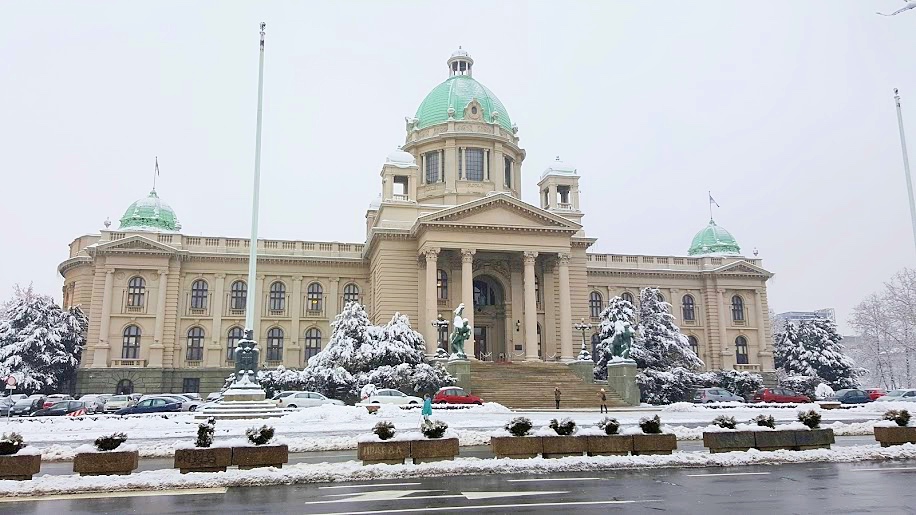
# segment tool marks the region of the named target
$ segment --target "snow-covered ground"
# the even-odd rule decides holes
[[[565,411],[514,412],[498,404],[487,404],[459,410],[435,410],[433,418],[445,421],[458,435],[462,445],[487,444],[491,432],[502,428],[511,418],[521,415],[532,419],[535,429],[545,426],[554,418],[570,417],[582,428],[596,425],[605,416],[616,418],[624,429],[636,425],[641,418],[658,414],[665,425],[681,439],[700,439],[704,428],[718,415],[734,416],[739,422],[745,422],[762,413],[772,415],[778,423],[795,422],[798,410],[821,409],[815,404],[792,407],[749,405],[725,405],[714,408],[684,403],[651,409],[613,411],[606,415],[595,412]],[[17,432],[23,435],[27,443],[42,450],[44,459],[71,459],[75,448],[102,435],[118,432],[127,433],[130,443],[138,446],[142,456],[170,456],[179,443],[191,441],[196,437],[197,421],[189,414],[182,413],[165,418],[153,415],[126,417],[102,416],[79,419],[68,417],[14,419],[0,419],[0,433]],[[384,406],[374,415],[361,407],[328,405],[296,411],[278,419],[260,420],[217,421],[215,437],[219,440],[242,437],[247,428],[265,423],[275,427],[277,435],[284,438],[292,452],[347,449],[355,448],[357,435],[369,432],[377,421],[386,420],[393,422],[398,431],[416,431],[422,419],[419,410],[403,410],[395,406]],[[869,404],[849,409],[820,410],[824,418],[822,427],[833,428],[838,435],[871,434],[873,425],[889,409],[914,409],[913,403],[882,403]]]

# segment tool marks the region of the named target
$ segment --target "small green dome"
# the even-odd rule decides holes
[[[703,229],[696,234],[688,251],[688,256],[717,254],[724,255],[740,255],[740,247],[734,237],[725,229],[717,225],[711,218],[709,224]]]
[[[148,197],[137,200],[129,207],[121,218],[119,230],[158,231],[175,231],[180,230],[181,226],[173,209],[159,198],[155,190],[152,190]]]
[[[512,124],[506,108],[498,98],[492,92],[469,75],[454,75],[434,88],[426,97],[420,105],[416,114],[417,128],[423,128],[448,121],[450,108],[453,109],[453,119],[458,120],[465,119],[465,109],[470,102],[475,99],[481,106],[483,111],[482,121],[493,122],[493,113],[498,113],[498,123],[508,130],[512,130]]]

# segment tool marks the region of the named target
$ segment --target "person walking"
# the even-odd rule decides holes
[[[424,397],[423,407],[422,408],[421,413],[425,421],[429,418],[432,414],[431,404],[431,399],[428,393]]]
[[[561,392],[558,386],[556,388],[555,386],[554,397],[555,397],[556,409],[558,410],[560,407],[561,396]]]
[[[600,413],[608,413],[607,402],[607,397],[605,389],[601,388],[597,394],[600,398]]]

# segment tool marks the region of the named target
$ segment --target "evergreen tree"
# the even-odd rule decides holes
[[[856,367],[854,361],[843,352],[842,337],[837,333],[835,324],[831,320],[821,319],[801,321],[796,329],[792,323],[787,323],[785,329],[777,338],[774,359],[777,369],[781,369],[789,376],[817,377],[834,389],[853,388],[858,387],[858,379],[864,371]]]
[[[598,333],[599,341],[595,347],[595,357],[594,375],[595,379],[607,379],[607,366],[613,357],[613,340],[618,335],[629,329],[636,338],[638,332],[636,328],[636,310],[632,303],[616,295],[609,302],[607,306],[600,314],[600,325]]]
[[[692,350],[687,339],[674,322],[674,317],[670,312],[670,304],[662,300],[658,289],[649,287],[642,290],[640,296],[639,316],[640,326],[640,336],[631,348],[630,357],[636,361],[638,368],[646,370],[668,371],[678,367],[691,371],[701,368],[704,364]]]

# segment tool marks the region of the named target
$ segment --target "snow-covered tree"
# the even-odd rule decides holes
[[[85,344],[85,333],[88,326],[87,319],[78,306],[65,311],[49,296],[37,294],[31,288],[21,289],[17,287],[13,297],[5,306],[4,320],[0,324],[0,378],[12,374],[18,381],[17,391],[30,393],[39,392],[46,393],[68,389],[74,379],[82,350]]]
[[[831,320],[821,319],[801,321],[796,329],[791,323],[787,324],[783,334],[778,336],[774,359],[777,368],[782,370],[789,376],[798,376],[817,377],[835,389],[858,387],[858,378],[866,372],[856,366],[852,359],[845,354],[841,343],[842,337],[837,333],[835,324]]]
[[[607,366],[613,356],[613,340],[625,331],[631,331],[634,337],[639,336],[636,327],[636,310],[632,303],[618,296],[611,298],[607,306],[600,314],[600,325],[598,333],[599,342],[595,346],[595,357],[594,375],[595,379],[607,379]]]
[[[670,304],[662,300],[658,289],[649,287],[641,290],[639,312],[640,336],[631,348],[630,357],[636,361],[638,368],[663,371],[679,367],[692,371],[703,367],[703,362],[691,349],[687,338],[681,333],[679,328],[674,322],[674,317],[670,312]]]

